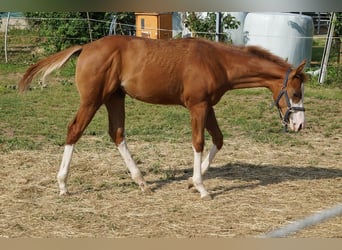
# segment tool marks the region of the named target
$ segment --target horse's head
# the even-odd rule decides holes
[[[274,105],[277,106],[283,123],[286,130],[289,125],[290,130],[297,132],[305,127],[304,104],[304,82],[306,78],[303,70],[306,62],[305,60],[295,69],[290,69],[286,72],[284,80],[282,85],[273,92]]]

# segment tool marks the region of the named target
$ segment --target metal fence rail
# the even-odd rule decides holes
[[[323,222],[331,218],[338,216],[342,216],[342,203],[341,203],[336,206],[322,211],[320,212],[307,217],[301,220],[299,220],[281,228],[273,231],[265,235],[259,236],[262,238],[276,238],[285,237],[289,235],[293,234],[303,229]]]

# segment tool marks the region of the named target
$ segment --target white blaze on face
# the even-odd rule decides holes
[[[289,119],[290,123],[289,125],[291,130],[294,131],[299,131],[299,130],[304,128],[305,126],[305,118],[304,111],[293,111],[295,112],[291,113]],[[297,103],[293,103],[292,99],[290,99],[291,106],[294,107],[299,107],[304,108],[304,85],[303,83],[301,88],[302,90],[302,99]]]

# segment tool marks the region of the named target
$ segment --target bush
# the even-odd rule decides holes
[[[84,44],[102,37],[108,35],[111,22],[113,15],[117,15],[120,22],[126,22],[127,24],[131,24],[135,22],[134,13],[121,12],[117,13],[97,12],[26,12],[25,16],[29,18],[29,23],[33,29],[39,30],[39,34],[42,38],[42,46],[46,53],[54,53],[76,44]],[[121,28],[120,32],[124,33],[127,31]],[[88,23],[88,13],[90,21]],[[98,20],[94,22],[90,20]],[[90,30],[88,29],[90,24]]]
[[[189,12],[186,17],[184,23],[187,28],[192,32],[194,32],[196,37],[201,37],[212,40],[215,40],[216,32],[216,13],[212,12],[208,12],[206,17],[202,17],[195,12]],[[221,17],[221,25],[220,30],[229,29],[237,29],[240,24],[235,18],[229,14],[223,14]],[[220,41],[226,42],[230,42],[230,37],[226,34],[220,33]]]

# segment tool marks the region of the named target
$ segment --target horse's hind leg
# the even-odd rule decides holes
[[[214,111],[212,107],[210,107],[208,111],[208,113],[206,121],[206,128],[209,133],[212,137],[213,145],[210,151],[204,161],[202,162],[201,167],[201,171],[202,175],[207,171],[210,166],[211,163],[217,152],[222,148],[223,142],[223,136],[221,131],[218,125],[216,117]]]
[[[151,192],[144,179],[140,171],[136,165],[135,162],[130,153],[125,140],[124,130],[125,116],[125,94],[119,90],[109,98],[105,104],[108,112],[109,126],[109,133],[113,141],[116,145],[120,153],[123,158],[126,165],[130,172],[132,178],[139,186],[143,192],[147,193]]]
[[[95,104],[83,103],[80,107],[73,121],[69,124],[67,137],[62,160],[59,171],[57,175],[57,179],[59,186],[60,191],[60,195],[67,194],[67,185],[66,185],[68,174],[73,152],[74,146],[91,120],[98,109],[100,105]]]

